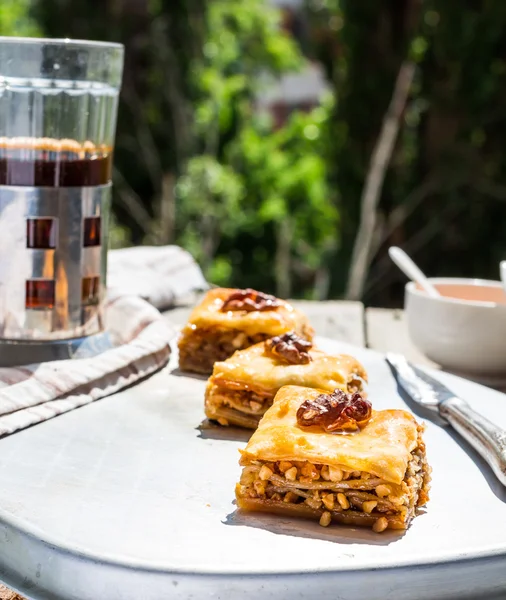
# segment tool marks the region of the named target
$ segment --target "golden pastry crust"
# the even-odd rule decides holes
[[[294,386],[287,386],[280,389],[275,398],[273,406],[264,415],[242,454],[241,464],[246,465],[254,461],[305,461],[365,472],[395,484],[401,484],[405,475],[408,463],[418,442],[418,424],[412,415],[402,410],[392,410],[374,411],[370,420],[364,428],[357,433],[346,435],[324,433],[320,428],[302,428],[298,426],[296,415],[299,406],[307,399],[314,399],[322,391]]]
[[[348,355],[331,355],[315,348],[309,350],[310,362],[306,364],[288,364],[279,360],[265,352],[264,342],[262,342],[236,352],[226,361],[215,363],[210,383],[226,389],[252,391],[261,395],[273,397],[281,387],[288,385],[298,385],[331,392],[338,388],[348,392],[348,384],[357,376],[367,382],[367,375],[363,366],[354,358]]]
[[[270,406],[275,395],[281,387],[291,384],[303,385],[332,392],[336,389],[341,389],[346,392],[362,391],[363,383],[367,381],[367,375],[362,365],[353,357],[346,355],[329,355],[315,348],[308,351],[311,360],[305,364],[288,364],[265,350],[265,343],[261,342],[246,349],[235,352],[228,360],[215,363],[212,375],[206,388],[205,401],[206,416],[225,425],[234,425],[256,429],[260,419]]]
[[[312,340],[314,332],[305,315],[283,300],[277,300],[275,309],[269,310],[236,310],[222,311],[222,307],[228,298],[238,290],[223,288],[217,288],[208,291],[201,303],[192,311],[188,322],[182,330],[178,345],[179,351],[179,365],[181,370],[207,374],[211,372],[215,362],[225,360],[237,350],[245,348],[274,336],[291,331],[308,340]]]
[[[333,522],[350,525],[372,527],[373,531],[380,533],[388,529],[406,529],[416,515],[419,508],[427,503],[430,486],[430,467],[427,462],[423,433],[424,429],[409,413],[401,410],[389,410],[374,412],[370,421],[358,432],[345,435],[330,434],[319,426],[298,427],[296,413],[305,400],[313,400],[321,391],[295,386],[286,386],[279,391],[272,406],[266,413],[242,454],[240,463],[243,467],[240,479],[236,486],[236,500],[239,508],[248,511],[263,511],[289,517],[294,516],[316,520],[325,528]]]
[[[253,311],[249,312],[240,310],[223,312],[221,309],[225,301],[230,295],[239,290],[226,288],[216,288],[207,292],[203,300],[191,313],[188,323],[183,330],[183,335],[199,328],[209,329],[211,327],[239,330],[249,336],[253,336],[257,334],[266,334],[270,337],[294,330],[307,339],[312,339],[314,333],[305,315],[283,300],[279,300],[280,306],[273,310]]]

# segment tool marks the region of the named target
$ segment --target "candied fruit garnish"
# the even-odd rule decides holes
[[[320,394],[315,399],[303,401],[297,412],[297,421],[300,427],[319,426],[327,432],[353,432],[365,426],[372,416],[372,404],[363,398],[359,393],[347,394],[338,388],[335,391],[329,394]]]
[[[312,360],[308,352],[312,347],[312,343],[300,337],[293,332],[289,332],[279,336],[274,337],[265,341],[264,344],[266,353],[284,362],[291,364],[307,364]]]
[[[275,310],[281,305],[281,302],[275,297],[249,288],[244,290],[238,290],[231,293],[224,303],[221,309],[223,312],[234,311],[245,311],[249,312]]]

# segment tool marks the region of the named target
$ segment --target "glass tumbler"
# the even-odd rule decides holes
[[[123,64],[123,46],[119,44],[74,40],[0,37],[0,365],[73,357],[87,338],[103,334],[108,230],[110,206],[112,159]]]

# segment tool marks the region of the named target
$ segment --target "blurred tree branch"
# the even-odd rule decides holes
[[[402,64],[397,77],[390,104],[383,121],[379,136],[373,151],[361,199],[361,209],[360,220],[352,255],[349,275],[346,292],[346,299],[361,299],[371,256],[371,250],[377,215],[377,209],[386,173],[391,160],[395,144],[400,127],[403,114],[412,84],[415,71],[415,63],[407,61]]]

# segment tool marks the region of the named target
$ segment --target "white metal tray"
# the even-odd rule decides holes
[[[205,379],[185,377],[172,367],[128,390],[0,440],[0,580],[34,600],[120,600],[200,599],[245,600],[296,598],[325,600],[403,598],[413,600],[453,598],[506,597],[506,491],[494,478],[488,467],[447,429],[428,421],[426,440],[429,461],[433,467],[433,484],[430,504],[403,535],[391,532],[379,535],[367,530],[335,526],[324,528],[315,523],[235,512],[234,485],[239,476],[238,449],[244,445],[249,433],[236,429],[225,429],[202,424]],[[380,354],[327,340],[318,340],[327,350],[351,352],[365,364],[370,376],[370,397],[376,408],[406,408],[389,369]],[[438,374],[443,381],[489,418],[506,426],[506,396],[450,375]]]

